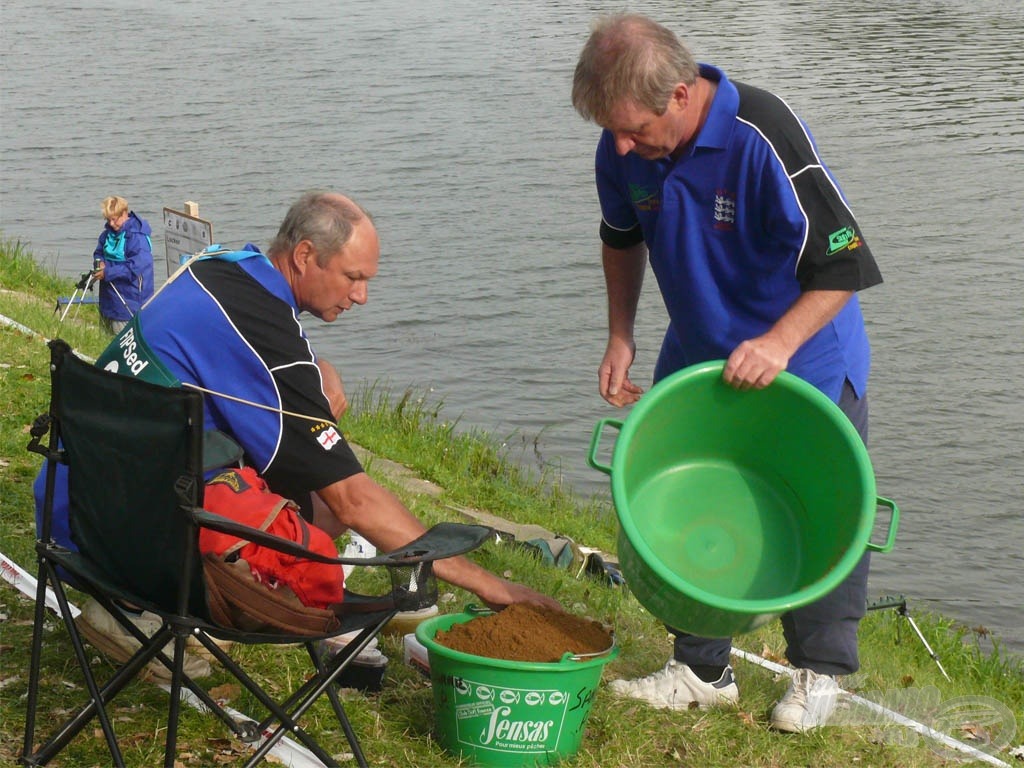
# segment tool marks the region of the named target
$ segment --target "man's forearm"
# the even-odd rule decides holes
[[[765,335],[774,338],[788,351],[790,358],[808,340],[835,317],[842,309],[854,294],[850,291],[829,291],[816,290],[803,293]]]
[[[607,245],[602,244],[602,260],[608,299],[608,325],[609,335],[632,340],[634,323],[644,278],[647,254],[645,245],[641,243],[628,249],[614,249]]]

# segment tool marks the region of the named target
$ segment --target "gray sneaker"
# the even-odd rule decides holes
[[[138,641],[132,636],[93,598],[89,598],[83,606],[81,614],[75,621],[79,631],[89,643],[109,657],[119,662],[125,662],[141,647]],[[138,617],[127,613],[129,620],[145,634],[152,637],[160,628],[163,622],[157,615],[144,611]],[[183,667],[184,672],[191,678],[201,678],[211,674],[210,663],[186,652]],[[171,682],[171,671],[163,664],[154,658],[140,673],[140,679],[160,682]],[[173,658],[173,644],[168,642],[163,651],[169,658]]]
[[[815,729],[826,724],[834,712],[840,690],[837,682],[832,676],[817,673],[809,669],[801,668],[794,671],[788,690],[772,711],[771,726],[777,730],[795,733],[801,733]]]
[[[688,709],[694,706],[702,707],[737,704],[739,694],[731,666],[727,666],[720,679],[712,683],[702,681],[688,666],[672,659],[660,670],[645,677],[634,680],[612,680],[608,686],[614,693],[643,701],[653,707],[679,710]]]

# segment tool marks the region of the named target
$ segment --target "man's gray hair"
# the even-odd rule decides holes
[[[344,248],[351,237],[355,226],[364,219],[372,221],[369,213],[355,202],[333,192],[318,190],[308,192],[292,205],[269,249],[270,255],[291,251],[301,240],[309,240],[315,248],[317,263],[322,267],[326,267],[330,259]]]
[[[607,125],[613,108],[625,102],[660,115],[665,112],[672,93],[679,82],[692,86],[699,74],[699,68],[689,49],[672,31],[642,15],[634,14],[616,14],[597,18],[593,24],[591,34],[582,50],[575,70],[572,91],[572,104],[581,116],[600,125]]]

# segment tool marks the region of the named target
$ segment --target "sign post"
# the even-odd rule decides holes
[[[163,211],[165,249],[168,278],[193,254],[206,248],[212,244],[212,223],[198,217],[198,204],[187,200],[184,205],[186,211],[178,211],[165,207]]]

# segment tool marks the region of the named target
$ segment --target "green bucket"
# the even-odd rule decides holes
[[[582,657],[568,653],[557,663],[540,663],[500,660],[457,651],[435,642],[436,633],[486,614],[469,608],[463,613],[441,615],[418,624],[415,633],[417,640],[427,648],[435,706],[435,721],[438,740],[447,751],[479,766],[523,766],[550,765],[575,754],[579,748],[585,725],[604,665],[619,655],[617,645],[598,655]]]
[[[893,501],[875,496],[875,480],[868,453],[855,428],[834,402],[810,384],[784,371],[765,389],[738,391],[722,381],[723,361],[694,365],[663,379],[642,397],[625,420],[602,419],[595,427],[589,455],[589,465],[611,476],[612,497],[619,522],[618,554],[624,579],[642,606],[666,624],[704,637],[725,637],[755,629],[780,614],[822,598],[840,584],[868,550],[886,552],[892,550],[900,513]],[[887,539],[881,546],[870,542],[878,505],[891,510]],[[619,428],[610,467],[597,459],[604,427]]]

